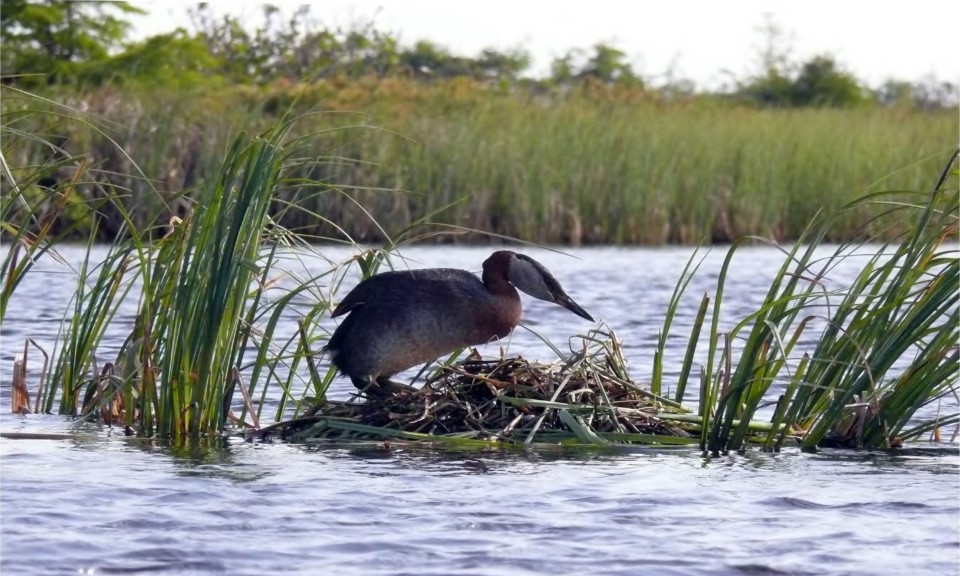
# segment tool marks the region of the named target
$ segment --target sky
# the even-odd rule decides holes
[[[663,80],[670,69],[675,79],[691,79],[699,86],[716,88],[730,82],[731,75],[742,77],[757,69],[759,47],[765,42],[760,30],[768,14],[786,34],[794,61],[803,61],[822,52],[834,56],[842,67],[873,87],[888,79],[918,81],[930,76],[960,84],[960,0],[867,1],[819,0],[659,0],[488,0],[484,2],[441,0],[324,0],[311,3],[311,14],[330,26],[347,26],[353,22],[375,21],[377,29],[396,33],[403,44],[422,39],[433,41],[457,54],[474,55],[487,46],[501,49],[524,48],[532,54],[534,74],[547,73],[551,60],[574,48],[587,48],[601,41],[625,51],[635,71],[648,78]],[[137,39],[191,25],[186,11],[197,0],[132,1],[150,12],[134,21]],[[215,14],[229,13],[251,22],[260,22],[262,1],[232,0],[207,0]],[[303,0],[271,0],[290,16]]]

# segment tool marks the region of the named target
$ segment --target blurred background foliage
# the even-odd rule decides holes
[[[432,213],[435,220],[537,242],[642,244],[727,242],[749,233],[782,240],[796,238],[817,210],[835,211],[870,188],[924,189],[957,142],[957,86],[931,78],[917,83],[895,80],[870,88],[827,53],[797,62],[784,31],[767,19],[752,71],[711,92],[671,73],[649,78],[635,71],[625,52],[607,43],[570,51],[554,60],[542,76],[533,75],[530,55],[522,49],[486,49],[473,56],[460,55],[426,39],[405,44],[370,21],[343,28],[327,26],[305,5],[288,18],[268,3],[254,22],[215,13],[203,2],[189,10],[189,27],[131,42],[131,19],[143,11],[129,2],[73,2],[62,0],[1,0],[2,156],[31,211],[57,206],[55,229],[80,230],[96,218],[99,240],[114,239],[126,217],[143,228],[186,214],[196,191],[239,131],[262,132],[286,115],[310,114],[294,136],[314,133],[316,159],[289,172],[297,177],[326,183],[325,191],[285,184],[273,213],[280,223],[318,240],[380,241]],[[839,241],[869,222],[878,237],[894,237],[901,228],[874,212],[852,210],[836,229]],[[473,232],[456,238],[477,242],[488,237]],[[294,202],[316,215],[283,208]],[[106,198],[122,198],[122,210]]]
[[[698,91],[689,80],[671,78],[656,88],[634,71],[625,52],[605,43],[584,49],[576,48],[553,60],[547,77],[534,78],[530,76],[531,56],[522,49],[485,49],[473,56],[456,55],[427,39],[401,45],[394,34],[378,29],[374,21],[357,24],[348,29],[327,27],[305,4],[286,20],[276,6],[264,4],[259,22],[243,22],[233,15],[216,15],[202,1],[189,11],[191,26],[135,42],[127,41],[132,29],[128,18],[144,11],[128,2],[75,2],[67,0],[2,0],[0,23],[4,49],[2,59],[4,82],[29,87],[55,83],[86,87],[133,82],[166,87],[189,87],[201,85],[295,83],[327,79],[401,76],[425,81],[454,78],[469,78],[529,89],[565,88],[587,82],[690,95]],[[932,78],[916,83],[892,79],[877,87],[867,87],[829,54],[819,54],[805,61],[793,61],[783,29],[768,19],[761,29],[764,39],[755,73],[736,80],[717,96],[765,106],[842,106],[906,104],[925,107],[956,106],[956,86]]]

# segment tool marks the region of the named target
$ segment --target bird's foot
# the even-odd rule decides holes
[[[388,391],[393,394],[409,394],[417,392],[417,388],[385,378],[378,378],[377,382],[381,388]]]
[[[418,391],[414,387],[391,380],[386,377],[381,377],[376,379],[364,378],[352,378],[353,383],[357,389],[369,397],[382,398],[400,394],[408,394]]]

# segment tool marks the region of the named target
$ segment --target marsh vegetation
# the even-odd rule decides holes
[[[126,40],[135,7],[125,2],[80,4],[46,0],[10,4],[2,23],[5,42],[0,109],[7,134],[38,135],[16,139],[4,148],[10,167],[25,167],[23,196],[34,202],[65,195],[68,204],[50,225],[82,239],[97,213],[97,240],[111,242],[128,223],[141,232],[172,217],[183,217],[239,132],[261,133],[289,117],[310,114],[291,128],[295,136],[325,132],[311,143],[310,161],[288,169],[288,176],[323,182],[323,189],[283,186],[276,198],[305,210],[269,207],[272,220],[312,241],[386,242],[429,213],[433,221],[484,232],[433,237],[437,241],[483,242],[493,234],[552,244],[603,244],[730,243],[749,233],[786,241],[797,239],[818,209],[834,214],[865,191],[922,189],[956,143],[956,87],[933,79],[918,84],[894,80],[870,87],[828,54],[801,61],[792,58],[784,31],[769,20],[761,27],[756,62],[724,89],[706,89],[680,78],[643,76],[620,49],[603,43],[557,56],[546,76],[532,74],[530,55],[520,50],[487,50],[475,55],[458,55],[428,40],[405,43],[368,21],[346,30],[325,25],[306,6],[287,21],[275,7],[265,6],[262,18],[245,22],[200,5],[191,10],[192,27],[134,42]],[[873,234],[895,239],[905,228],[873,222],[879,211],[872,205],[858,205],[830,228],[830,240],[852,240],[871,222]],[[119,207],[103,199],[111,194],[121,199]]]
[[[344,274],[355,265],[363,278],[375,273],[403,245],[435,231],[410,227],[381,248],[358,251],[357,256],[312,278],[297,277],[283,264],[286,246],[323,252],[277,222],[271,207],[333,221],[277,194],[287,188],[332,192],[328,183],[306,179],[298,171],[313,161],[310,143],[325,132],[302,137],[291,133],[295,119],[255,136],[241,134],[232,142],[214,178],[206,180],[184,217],[144,229],[135,225],[120,196],[108,193],[103,201],[124,216],[122,232],[101,263],[87,259],[80,264],[75,299],[49,365],[43,367],[36,408],[121,425],[131,434],[179,439],[218,435],[234,427],[257,429],[276,423],[316,416],[313,429],[337,431],[340,438],[415,437],[428,425],[451,417],[430,412],[439,404],[462,409],[472,401],[502,415],[500,431],[484,417],[472,430],[433,430],[436,441],[533,442],[538,431],[563,444],[662,443],[665,429],[712,452],[744,449],[751,442],[776,450],[789,438],[810,450],[826,444],[855,447],[891,447],[960,422],[954,403],[934,420],[912,421],[918,409],[953,398],[957,374],[958,262],[952,243],[957,233],[956,152],[931,192],[870,192],[834,213],[819,213],[790,248],[762,306],[733,327],[719,325],[727,266],[741,245],[762,240],[746,236],[731,247],[714,292],[703,299],[677,382],[663,382],[663,349],[679,299],[697,267],[695,251],[681,277],[664,319],[650,383],[635,383],[617,353],[614,333],[586,335],[581,350],[557,351],[559,366],[520,365],[521,372],[534,374],[535,385],[519,383],[517,375],[465,372],[454,355],[439,368],[439,383],[402,402],[424,404],[422,416],[413,420],[396,416],[373,426],[361,412],[325,398],[334,370],[321,371],[317,353],[328,336],[317,324],[331,309]],[[3,311],[16,286],[39,256],[54,257],[56,237],[49,224],[70,202],[30,203],[20,180],[3,201],[4,227],[13,242],[4,259]],[[97,355],[103,332],[126,297],[139,301],[135,325],[114,358],[104,362]],[[841,245],[829,259],[813,259],[815,250],[847,214],[867,207],[879,216],[859,232],[859,242]],[[841,291],[823,290],[821,285],[835,265],[866,244],[890,236],[896,242],[877,246],[855,282]],[[294,335],[275,332],[281,313],[301,295],[314,301]],[[815,353],[796,358],[792,351],[801,334],[817,319],[824,320]],[[774,383],[786,383],[770,424],[752,421]],[[708,359],[698,370],[693,366],[694,350],[704,340]],[[489,391],[490,397],[456,396],[447,395],[458,389]],[[20,383],[21,411],[30,407],[23,377]],[[273,415],[263,414],[267,399],[279,396]],[[628,413],[654,425],[642,430]],[[323,295],[316,291],[320,277],[331,290]],[[5,170],[10,182],[18,182],[13,168]]]

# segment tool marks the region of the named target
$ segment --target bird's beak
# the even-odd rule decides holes
[[[554,303],[555,303],[566,308],[575,314],[594,323],[593,317],[589,314],[580,306],[565,294],[562,293],[555,296]]]

